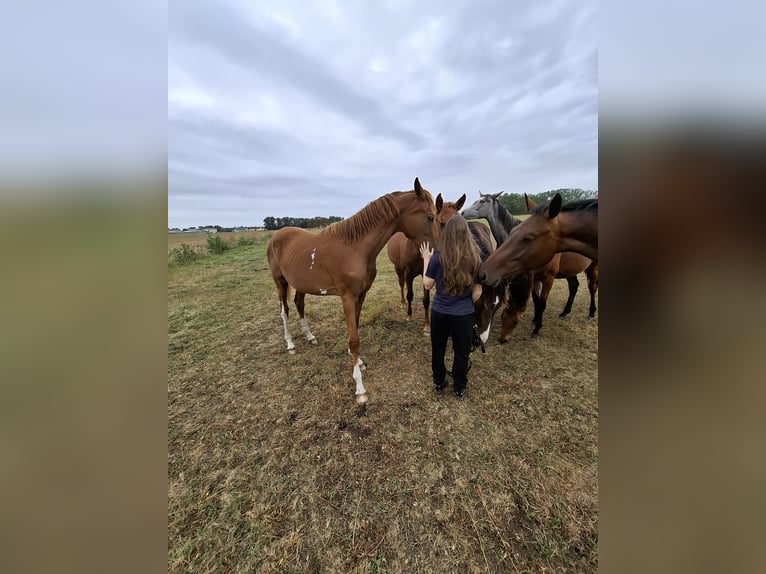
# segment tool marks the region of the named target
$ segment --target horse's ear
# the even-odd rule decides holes
[[[443,206],[443,197],[442,199],[441,193],[439,193],[435,201],[435,205],[436,207],[437,213],[441,212],[441,210]]]
[[[526,208],[528,212],[537,207],[536,203],[531,199],[530,199],[526,193],[524,195],[525,200]]]
[[[464,204],[466,200],[466,194],[463,194],[458,200],[456,203],[456,206],[457,210],[460,210]]]
[[[422,196],[423,194],[423,189],[419,181],[418,177],[416,177],[414,181],[414,190],[417,196]]]
[[[484,197],[486,195],[484,194],[479,190],[479,193],[480,197]]]
[[[562,199],[561,194],[557,193],[551,201],[548,210],[548,218],[551,219],[555,218],[559,214],[561,207],[562,203]]]
[[[496,194],[490,194],[493,199],[495,200],[503,193],[502,191]]]

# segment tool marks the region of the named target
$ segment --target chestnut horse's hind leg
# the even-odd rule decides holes
[[[360,343],[357,326],[358,324],[357,299],[351,295],[343,295],[342,298],[344,314],[348,333],[348,349],[352,359],[352,376],[356,384],[356,403],[363,404],[367,402],[367,394],[362,381],[362,371],[361,367],[362,363],[359,357],[359,351]]]
[[[283,277],[275,277],[275,282],[277,286],[277,290],[280,301],[280,315],[283,321],[284,331],[284,338],[287,344],[287,349],[290,354],[295,354],[295,347],[288,328],[289,309],[287,301],[287,297],[289,286]]]
[[[405,297],[404,290],[405,280],[404,271],[402,268],[396,267],[396,271],[400,288],[401,302],[401,309],[405,309],[406,305],[405,304]]]
[[[423,296],[424,318],[424,325],[423,332],[426,334],[430,334],[429,312],[430,302],[430,291],[423,288]]]
[[[296,290],[294,301],[299,314],[301,328],[309,343],[317,344],[316,337],[311,332],[304,314],[305,304],[305,293]]]
[[[405,273],[406,277],[406,282],[407,292],[406,296],[407,302],[407,321],[412,321],[412,303],[414,295],[413,292],[413,284],[414,276],[410,272],[406,271]]]

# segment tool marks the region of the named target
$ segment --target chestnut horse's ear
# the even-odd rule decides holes
[[[456,203],[456,206],[457,210],[460,210],[464,204],[466,200],[466,194],[463,194],[458,200]]]
[[[528,196],[525,192],[524,196],[525,200],[526,208],[528,212],[537,207],[536,203],[528,197]]]
[[[555,218],[559,214],[561,207],[562,203],[562,199],[561,194],[557,193],[551,201],[548,208],[548,218],[551,219]]]
[[[443,206],[443,199],[441,195],[441,193],[439,193],[436,198],[435,203],[437,213],[440,213]]]
[[[416,177],[414,181],[414,190],[417,196],[422,196],[423,194],[423,189],[420,183],[418,178]]]

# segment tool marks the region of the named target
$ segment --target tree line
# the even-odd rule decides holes
[[[596,196],[598,192],[591,190],[585,190],[578,188],[562,188],[534,194],[527,194],[529,198],[539,206],[549,201],[558,193],[561,195],[564,203],[578,200],[591,198]],[[524,194],[512,193],[507,193],[503,192],[498,198],[498,202],[510,212],[515,215],[522,215],[527,213]]]
[[[291,217],[269,217],[264,218],[264,227],[268,230],[276,230],[285,227],[315,228],[322,227],[341,220],[344,218],[338,216],[305,218]]]

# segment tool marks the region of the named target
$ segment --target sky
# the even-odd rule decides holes
[[[453,201],[465,192],[470,204],[480,192],[538,192],[565,187],[598,189],[598,43],[596,2],[546,1],[530,3],[499,1],[455,2],[431,1],[230,1],[170,0],[168,12],[168,133],[168,227],[261,225],[265,217],[350,216],[384,193],[412,189],[415,176],[431,193]]]

